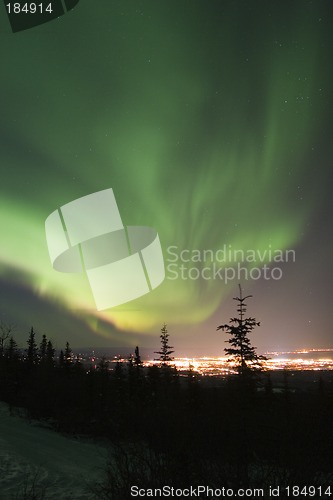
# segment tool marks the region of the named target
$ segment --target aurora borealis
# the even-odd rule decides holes
[[[112,187],[125,225],[151,226],[157,230],[166,260],[171,246],[190,251],[229,248],[263,252],[269,248],[281,251],[295,250],[295,262],[280,262],[283,278],[240,280],[247,293],[253,294],[248,310],[263,323],[253,342],[262,349],[314,347],[332,347],[333,341],[329,318],[332,232],[331,227],[331,148],[333,17],[330,1],[217,0],[201,1],[140,1],[82,0],[74,10],[56,20],[27,31],[12,34],[2,4],[0,14],[2,76],[1,74],[0,217],[2,239],[0,250],[0,314],[2,319],[17,325],[17,337],[24,339],[31,325],[60,344],[68,339],[73,345],[133,345],[134,341],[150,346],[164,320],[168,325],[175,346],[223,350],[223,338],[214,332],[217,325],[234,314],[232,298],[237,292],[238,279],[225,283],[220,279],[168,279],[150,294],[119,307],[97,313],[84,275],[56,273],[49,262],[43,222],[56,208],[84,195]],[[214,263],[224,268],[231,263]],[[189,264],[200,268],[204,263]]]

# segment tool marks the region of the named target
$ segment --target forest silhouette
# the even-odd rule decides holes
[[[33,328],[29,331],[26,348],[18,348],[11,328],[3,322],[0,326],[0,399],[8,404],[12,412],[24,407],[27,417],[47,422],[58,432],[87,436],[101,440],[110,447],[110,461],[105,466],[105,480],[91,487],[92,498],[121,500],[131,498],[130,489],[132,484],[152,489],[167,485],[179,488],[206,484],[213,488],[263,488],[266,499],[270,487],[297,485],[327,488],[332,487],[333,443],[332,425],[333,417],[333,379],[330,373],[313,373],[313,386],[293,387],[292,372],[286,372],[278,391],[274,384],[274,373],[263,369],[261,362],[262,358],[251,345],[249,335],[258,322],[253,318],[245,318],[245,303],[240,288],[240,296],[235,298],[238,303],[238,316],[216,329],[226,331],[231,347],[225,348],[225,353],[238,361],[238,373],[227,376],[207,377],[197,374],[190,365],[187,373],[179,372],[173,364],[174,348],[170,346],[167,325],[161,326],[160,349],[155,351],[158,356],[154,365],[145,367],[141,359],[139,346],[135,346],[135,353],[125,361],[118,359],[112,369],[105,357],[96,365],[83,363],[73,352],[68,342],[57,356],[51,341],[44,334],[39,340]],[[289,498],[281,489],[279,498]]]

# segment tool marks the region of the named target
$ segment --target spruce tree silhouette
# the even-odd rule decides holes
[[[28,347],[26,350],[27,356],[26,360],[27,360],[28,365],[32,366],[38,364],[38,350],[35,338],[35,333],[33,327],[31,327],[29,337],[27,341]]]
[[[262,361],[267,360],[266,356],[258,356],[256,353],[256,347],[251,346],[251,342],[249,336],[256,326],[260,326],[260,322],[257,322],[255,318],[251,317],[244,318],[246,311],[245,299],[252,297],[252,295],[250,295],[243,297],[241,287],[239,284],[239,292],[240,296],[232,299],[238,302],[237,310],[238,317],[231,318],[229,324],[220,325],[216,329],[226,331],[231,337],[225,342],[230,343],[232,347],[226,348],[224,350],[227,355],[231,356],[230,361],[235,361],[239,373],[242,379],[248,376],[262,371]]]
[[[141,358],[139,348],[139,346],[136,346],[135,349],[135,353],[133,361],[134,365],[138,368],[138,367],[142,367],[143,364]]]
[[[174,357],[170,357],[172,356],[170,355],[174,353],[173,347],[169,345],[169,335],[166,326],[166,324],[164,324],[161,330],[161,336],[160,334],[161,344],[161,349],[160,351],[156,351],[153,353],[158,354],[159,354],[159,358],[155,358],[156,361],[160,361],[162,365],[162,366],[166,366],[170,362],[174,360]]]

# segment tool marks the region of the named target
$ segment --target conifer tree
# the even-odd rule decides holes
[[[142,382],[142,370],[143,366],[140,355],[138,346],[136,346],[134,356],[132,353],[128,359],[128,377],[129,389],[131,396],[138,397],[138,389]]]
[[[19,353],[17,344],[12,335],[9,339],[8,345],[5,351],[5,356],[8,361],[12,361],[20,359],[19,358]]]
[[[54,366],[54,360],[55,350],[51,341],[50,339],[47,343],[46,350],[46,361],[47,365],[52,366]]]
[[[43,362],[46,360],[47,348],[47,339],[45,334],[43,334],[41,344],[40,342],[39,351],[39,357],[42,362]]]
[[[142,367],[142,362],[138,346],[136,346],[135,349],[135,353],[133,363],[134,361],[134,364],[137,368]]]
[[[38,350],[35,338],[35,333],[33,327],[31,327],[31,328],[28,340],[27,339],[28,349],[26,350],[27,354],[27,361],[29,365],[34,365],[38,363]]]
[[[170,357],[172,356],[170,355],[174,353],[173,347],[169,345],[169,335],[166,326],[166,324],[164,324],[161,330],[161,336],[160,334],[161,344],[161,350],[159,351],[155,351],[154,353],[159,355],[159,358],[155,358],[156,361],[160,361],[163,366],[168,365],[168,363],[174,360],[174,357]]]
[[[227,355],[231,357],[230,361],[232,360],[236,362],[237,369],[242,378],[249,374],[253,374],[262,370],[262,361],[268,358],[256,355],[256,347],[252,347],[249,335],[256,326],[260,326],[260,322],[257,322],[255,318],[251,317],[245,318],[246,308],[245,300],[253,296],[251,295],[242,298],[242,290],[240,284],[239,287],[240,296],[234,298],[238,303],[237,309],[238,317],[231,318],[229,324],[220,325],[216,329],[226,331],[231,337],[225,342],[230,343],[232,347],[226,348],[224,350]]]
[[[64,361],[66,366],[67,366],[71,365],[72,361],[73,354],[72,353],[72,349],[71,349],[68,341],[67,340],[64,355]]]

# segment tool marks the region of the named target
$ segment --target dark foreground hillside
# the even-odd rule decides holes
[[[95,438],[110,448],[111,455],[108,461],[104,456],[105,477],[94,481],[93,470],[84,474],[86,479],[93,479],[91,498],[130,499],[130,485],[137,485],[144,488],[159,488],[167,484],[177,488],[206,484],[213,488],[264,488],[293,485],[323,487],[332,486],[333,454],[333,386],[331,373],[316,374],[316,380],[309,383],[309,374],[304,374],[304,385],[300,374],[262,374],[260,381],[240,381],[238,377],[205,381],[191,371],[184,377],[180,377],[176,370],[168,366],[146,368],[120,362],[112,372],[103,360],[96,369],[84,367],[78,362],[71,361],[30,363],[25,359],[3,357],[0,363],[0,396],[11,408],[24,407],[31,418],[46,422],[59,432]],[[34,454],[43,446],[43,442],[36,441]],[[46,491],[44,498],[52,498],[51,493]],[[278,498],[288,498],[284,492]],[[68,467],[64,459],[62,469]]]

